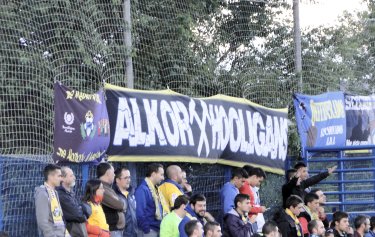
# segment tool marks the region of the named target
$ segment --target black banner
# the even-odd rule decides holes
[[[107,152],[110,161],[161,161],[211,163],[218,163],[236,166],[247,164],[259,166],[270,172],[283,173],[287,150],[287,109],[270,109],[251,102],[247,100],[220,95],[203,99],[194,99],[174,92],[170,90],[164,91],[146,91],[132,90],[107,84],[106,88],[107,106],[110,123],[110,145]]]

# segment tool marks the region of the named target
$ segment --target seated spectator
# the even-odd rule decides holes
[[[194,194],[190,199],[190,201],[186,208],[187,213],[180,223],[179,226],[180,237],[187,237],[187,235],[185,232],[185,226],[190,220],[194,219],[198,220],[201,224],[203,227],[207,221],[215,221],[213,217],[207,212],[206,211],[206,199],[204,195],[200,194]]]
[[[190,220],[189,223],[188,221],[184,227],[184,231],[187,235],[189,237],[202,237],[203,235],[203,227],[201,223],[199,221],[195,220]]]
[[[111,233],[111,237],[122,237],[123,231],[125,227],[125,217],[124,213],[126,212],[127,208],[126,203],[122,201],[113,189],[112,186],[115,176],[114,169],[112,165],[108,163],[100,163],[97,167],[97,177],[101,182],[105,190],[101,204],[106,217],[107,224],[109,225],[109,229]]]
[[[258,192],[258,188],[263,180],[267,177],[265,173],[261,168],[253,167],[247,165],[243,167],[244,169],[248,174],[248,178],[246,178],[243,186],[239,189],[240,193],[245,194],[247,194],[250,198],[251,211],[248,214],[250,219],[253,215],[257,216],[257,221],[254,223],[253,228],[256,232],[261,232],[264,222],[263,213],[265,212],[266,208],[265,206],[261,206],[259,202],[260,202],[257,192],[255,192],[255,188]]]
[[[372,216],[370,219],[370,228],[369,232],[365,234],[365,237],[375,237],[375,216]]]
[[[171,165],[167,167],[166,171],[167,179],[164,181],[162,183],[159,187],[159,189],[165,199],[166,204],[168,209],[170,209],[174,206],[174,202],[177,197],[184,194],[184,191],[182,185],[182,171],[180,167],[176,165]]]
[[[318,220],[319,197],[316,194],[312,193],[307,193],[304,199],[304,208],[303,206],[304,211],[299,214],[298,219],[301,225],[303,232],[304,237],[309,237],[308,224],[311,220]]]
[[[351,237],[353,234],[353,229],[350,227],[349,222],[349,215],[345,212],[338,211],[333,214],[333,219],[331,225],[332,230],[333,228],[333,233],[335,237]]]
[[[186,211],[185,209],[189,201],[187,197],[183,195],[181,195],[175,199],[174,204],[172,210],[168,215],[164,217],[161,223],[160,230],[160,237],[178,237],[180,236],[178,227],[181,221],[185,216],[186,215]]]
[[[353,236],[354,237],[364,237],[366,233],[368,233],[370,229],[370,220],[368,216],[360,215],[359,215],[355,218],[354,223],[355,230]]]
[[[109,226],[107,223],[105,214],[101,205],[103,199],[104,189],[103,185],[100,180],[89,180],[86,185],[84,194],[83,201],[87,202],[91,208],[91,214],[88,219],[86,225],[87,232],[89,237],[110,237]]]
[[[293,168],[297,171],[294,177],[291,178],[287,183],[283,185],[282,190],[283,200],[283,204],[284,208],[286,208],[285,204],[287,198],[291,195],[296,195],[302,198],[303,201],[305,195],[309,192],[310,192],[310,187],[318,183],[322,180],[326,178],[335,171],[337,167],[335,166],[331,168],[329,168],[327,172],[324,172],[316,175],[309,178],[308,170],[306,164],[302,163],[304,162],[298,162]]]
[[[268,221],[263,225],[262,230],[262,232],[263,236],[268,237],[281,237],[277,224],[273,221]]]
[[[207,237],[221,237],[222,235],[220,224],[214,221],[210,221],[212,222],[207,222],[204,226],[204,236]]]
[[[311,192],[317,194],[319,198],[319,206],[318,215],[319,219],[323,222],[325,228],[328,229],[329,227],[329,221],[325,213],[324,204],[325,206],[326,201],[326,197],[321,189],[312,189]]]
[[[257,232],[253,229],[252,225],[255,221],[256,216],[253,216],[252,219],[249,219],[248,214],[250,210],[250,199],[248,195],[244,194],[237,194],[234,200],[234,209],[231,210],[224,215],[224,230],[223,237],[247,237],[251,236]]]
[[[63,214],[60,203],[58,195],[55,188],[59,186],[61,182],[61,168],[54,164],[48,164],[44,169],[43,173],[44,175],[44,184],[40,186],[35,188],[35,198],[36,220],[38,228],[39,236],[48,237],[52,236],[59,237],[64,237],[66,230],[63,218]]]
[[[60,186],[56,188],[57,192],[58,192],[61,205],[67,230],[71,236],[78,237],[87,237],[87,232],[85,223],[87,219],[91,213],[85,213],[88,215],[86,216],[81,204],[78,201],[72,188],[75,186],[75,182],[76,178],[73,172],[69,167],[65,166],[61,167],[62,181]]]
[[[323,224],[321,220],[311,220],[308,224],[308,230],[310,234],[309,236],[312,237],[323,237],[325,233],[325,229]]]
[[[286,205],[287,207],[284,211],[283,209],[276,213],[274,217],[274,221],[277,223],[278,227],[281,232],[282,236],[293,237],[300,237],[303,235],[302,232],[302,228],[297,217],[303,209],[303,203],[302,199],[298,196],[294,195],[291,195],[286,201]]]
[[[247,172],[243,169],[242,168],[238,168],[233,170],[231,179],[229,182],[225,183],[220,193],[222,209],[224,214],[228,212],[234,208],[234,200],[237,194],[239,194],[239,190],[242,186],[244,184],[245,180],[248,176]]]

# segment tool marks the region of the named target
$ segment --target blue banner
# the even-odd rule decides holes
[[[54,142],[54,148],[53,159],[57,162],[92,162],[99,161],[104,156],[109,144],[110,133],[109,126],[109,120],[105,100],[104,91],[102,90],[93,94],[88,94],[65,87],[59,83],[55,83],[54,88],[55,101],[54,99],[55,117]]]
[[[303,148],[307,147],[340,146],[344,146],[346,142],[346,118],[344,100],[344,94],[341,92],[331,92],[314,96],[299,94],[294,94],[294,104],[297,124],[302,146]]]
[[[375,143],[375,96],[363,96],[349,95],[345,95],[346,124],[347,129],[346,140],[346,146],[374,145]]]

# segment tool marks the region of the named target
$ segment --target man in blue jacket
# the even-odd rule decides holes
[[[158,237],[159,235],[161,221],[165,214],[167,214],[165,209],[163,206],[163,198],[159,191],[157,186],[164,180],[164,170],[162,164],[152,163],[147,167],[146,178],[142,182],[137,188],[135,192],[136,206],[136,214],[139,231],[138,233],[138,237]]]
[[[134,194],[134,189],[131,185],[131,175],[129,169],[125,167],[115,169],[115,183],[113,186],[113,188],[119,197],[125,204],[127,208],[125,212],[125,221],[126,219],[125,228],[123,234],[124,237],[136,237],[138,228],[137,224],[136,213],[136,202]]]
[[[182,220],[179,225],[179,229],[180,237],[188,237],[188,236],[185,231],[185,225],[191,220],[195,219],[197,220],[204,226],[207,221],[215,221],[215,219],[207,212],[206,211],[206,199],[204,195],[200,194],[195,194],[190,198],[189,205],[187,205],[186,209],[187,213],[185,217]]]
[[[242,186],[244,183],[246,178],[248,178],[248,174],[247,173],[244,169],[240,168],[237,168],[233,170],[231,179],[229,182],[225,183],[220,193],[222,207],[223,213],[224,214],[228,212],[233,209],[234,205],[234,200],[237,194],[239,194],[239,190]]]
[[[250,203],[250,197],[245,194],[239,194],[235,196],[234,202],[235,208],[230,210],[229,212],[225,214],[224,219],[224,230],[223,237],[251,237],[257,231],[253,229],[252,224],[255,222],[256,216],[253,216],[251,220],[248,218],[248,214],[251,208]]]

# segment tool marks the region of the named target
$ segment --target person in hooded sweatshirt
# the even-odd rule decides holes
[[[255,222],[256,216],[252,216],[249,220],[248,214],[251,208],[250,203],[250,197],[245,194],[237,194],[234,200],[234,208],[224,215],[224,226],[223,237],[250,237],[255,234],[257,230],[253,229],[253,223]]]
[[[44,237],[64,237],[66,229],[63,218],[63,214],[59,199],[58,194],[55,188],[59,186],[62,178],[61,173],[61,168],[54,164],[48,164],[44,169],[43,173],[44,175],[44,184],[40,186],[35,188],[35,193],[34,197],[35,199],[36,219],[38,227],[39,236]]]

